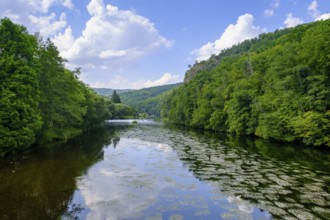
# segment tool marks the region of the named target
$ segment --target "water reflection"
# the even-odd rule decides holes
[[[328,185],[330,180],[329,171],[329,153],[289,146],[270,146],[259,140],[249,140],[230,137],[219,137],[211,133],[204,133],[174,129],[170,129],[158,126],[142,126],[132,127],[118,134],[120,142],[109,145],[104,152],[104,160],[97,163],[78,182],[78,187],[87,206],[90,210],[85,218],[90,219],[235,219],[266,219],[275,218],[308,219],[329,218],[329,205],[330,197]]]
[[[15,157],[0,160],[0,219],[56,219],[66,212],[68,204],[72,201],[72,196],[76,188],[76,177],[84,175],[87,169],[93,164],[98,161],[103,160],[103,146],[110,143],[112,135],[109,130],[99,130],[94,133],[81,138],[76,139],[67,144],[47,150],[32,153],[19,158]],[[66,215],[73,217],[79,215],[82,210],[87,207],[80,207],[80,204],[74,204],[74,210]]]
[[[158,124],[147,124],[139,123],[123,127],[119,124],[111,124],[111,128],[77,139],[66,146],[29,155],[24,159],[13,158],[0,163],[0,219],[164,219],[330,219],[330,153],[303,147],[270,143],[260,140],[254,140],[220,135],[213,133],[192,131],[166,127]]]
[[[135,136],[141,129],[146,131],[145,135],[152,139],[151,134],[157,134],[155,128],[152,129],[146,128],[132,129],[122,134],[121,139],[116,149],[112,148],[113,144],[104,150],[104,160],[97,163],[82,177],[78,180],[77,185],[80,192],[86,205],[90,210],[86,216],[87,219],[144,219],[149,218],[180,219],[184,218],[189,219],[193,219],[199,217],[210,218],[208,217],[216,218],[221,213],[227,213],[235,211],[235,216],[241,216],[248,217],[254,214],[257,216],[269,217],[268,213],[263,214],[252,206],[237,198],[231,200],[221,193],[214,193],[211,186],[200,181],[193,176],[182,164],[176,153],[170,145],[149,140],[144,140]]]

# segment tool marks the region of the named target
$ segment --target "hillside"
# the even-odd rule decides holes
[[[120,97],[122,103],[131,106],[135,108],[140,112],[144,112],[151,116],[159,117],[160,115],[161,105],[164,94],[173,89],[178,87],[183,83],[176,83],[178,84],[173,84],[153,87],[140,89],[141,90],[116,90]],[[93,88],[98,94],[109,97],[111,96],[114,90],[112,89],[101,88],[103,89],[97,89]]]
[[[114,89],[106,88],[93,88],[93,90],[97,93],[102,96],[109,97],[111,97],[112,93],[113,93]],[[129,91],[133,91],[134,90],[127,89],[119,89],[115,91],[119,94],[121,94]]]
[[[291,28],[260,35],[257,39],[248,40],[224,51],[208,60],[196,64],[186,73],[184,86],[176,89],[167,98],[162,111],[163,117],[167,118],[170,122],[187,126],[233,133],[240,135],[250,135],[290,142],[294,141],[316,146],[325,145],[330,146],[330,43],[329,39],[330,33],[330,19],[306,24]]]
[[[290,31],[290,29],[285,29],[283,30],[277,30],[273,33],[269,34],[262,34],[257,38],[247,40],[239,44],[235,45],[230,48],[224,50],[218,55],[213,54],[209,59],[205,61],[197,62],[186,71],[184,81],[186,83],[190,81],[194,76],[203,71],[210,71],[216,67],[221,61],[225,57],[239,55],[242,53],[262,51],[274,46],[276,42],[275,40],[279,38],[284,35],[288,34]]]

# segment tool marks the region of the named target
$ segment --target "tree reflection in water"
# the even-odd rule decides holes
[[[90,134],[86,134],[67,143],[59,146],[45,147],[43,149],[24,156],[18,156],[0,160],[0,219],[56,219],[64,213],[69,216],[73,217],[78,215],[84,208],[79,204],[75,204],[72,210],[67,210],[68,205],[72,199],[74,191],[76,190],[76,177],[83,175],[90,166],[103,159],[103,146],[111,144],[114,133],[108,129],[100,129]]]

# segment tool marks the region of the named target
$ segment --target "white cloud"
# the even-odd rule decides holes
[[[116,75],[112,76],[110,80],[101,80],[90,84],[91,87],[96,88],[105,88],[126,89],[138,89],[163,85],[172,84],[180,82],[180,78],[179,75],[168,73],[164,73],[159,79],[153,80],[143,80],[131,81],[125,78],[120,75]]]
[[[330,19],[330,13],[326,13],[328,14],[323,14],[318,17],[315,19],[316,21],[321,20],[325,20]]]
[[[52,39],[58,47],[63,57],[69,60],[73,66],[81,66],[84,72],[91,72],[92,69],[96,70],[99,68],[103,70],[107,69],[116,70],[123,66],[127,66],[127,62],[131,61],[151,53],[160,48],[171,48],[172,42],[161,36],[152,22],[130,10],[122,10],[110,4],[105,5],[102,0],[91,0],[86,8],[91,16],[87,22],[81,36],[74,38],[70,27],[63,33],[59,34]],[[70,45],[61,43],[65,39],[70,39]]]
[[[65,7],[69,9],[73,9],[74,7],[74,3],[73,5],[72,0],[61,0],[61,4]]]
[[[105,50],[107,51],[102,51],[99,55],[100,58],[105,59],[116,57],[122,57],[128,54],[126,52],[125,50]]]
[[[315,19],[320,16],[320,11],[318,9],[318,5],[317,1],[313,1],[308,7],[308,11],[311,16]]]
[[[94,16],[101,15],[104,13],[104,5],[103,0],[91,0],[87,7],[88,11],[90,14],[90,15]]]
[[[170,73],[164,73],[164,75],[160,78],[154,81],[150,80],[144,81],[144,82],[142,81],[141,85],[144,85],[141,87],[151,87],[163,85],[177,83],[179,80],[179,75],[173,75]]]
[[[271,4],[270,3],[269,8],[264,11],[264,17],[269,18],[273,16],[274,16],[275,12],[275,10],[279,8],[280,6],[280,0],[273,0]]]
[[[57,35],[55,39],[53,39],[54,44],[57,46],[60,51],[67,50],[71,47],[75,40],[73,36],[71,27],[68,27],[64,32]]]
[[[193,51],[192,53],[197,55],[196,61],[200,61],[208,59],[212,54],[216,54],[220,53],[222,49],[228,48],[232,46],[245,40],[253,38],[258,36],[263,31],[260,27],[253,25],[254,17],[250,14],[246,14],[240,16],[235,24],[230,24],[226,29],[219,39],[214,42],[210,42],[206,44],[199,49]]]
[[[326,20],[330,18],[330,13],[322,14],[321,13],[318,8],[318,4],[316,0],[314,0],[308,7],[308,13],[313,17],[315,21],[322,20]]]
[[[62,6],[69,9],[73,9],[74,7],[72,0],[43,0],[39,1],[31,0],[16,0],[14,5],[11,0],[0,0],[0,17],[9,17],[13,22],[21,24],[27,27],[31,33],[36,32],[40,32],[43,37],[49,37],[54,35],[63,30],[63,29],[67,24],[66,19],[66,15],[63,11],[58,17],[55,13],[49,13],[50,8],[54,6]]]
[[[41,9],[41,12],[47,13],[49,9],[55,2],[55,0],[42,0],[41,2],[40,0],[41,7],[36,8],[39,9]]]
[[[299,18],[295,17],[294,18],[292,13],[288,13],[290,14],[287,14],[287,17],[285,21],[284,20],[284,24],[285,24],[287,28],[294,27],[298,25],[303,23],[303,20]]]
[[[72,0],[42,0],[38,2],[39,1],[27,0],[20,0],[20,1],[37,2],[36,5],[36,10],[40,11],[38,12],[48,13],[49,10],[52,6],[57,5],[61,5],[69,9],[73,9],[74,7]]]
[[[67,25],[66,18],[66,14],[64,13],[61,14],[59,20],[54,20],[56,16],[55,13],[52,13],[48,16],[40,16],[38,17],[33,15],[29,15],[28,18],[32,24],[33,24],[37,27],[39,31],[42,36],[49,36],[56,33],[61,30]]]

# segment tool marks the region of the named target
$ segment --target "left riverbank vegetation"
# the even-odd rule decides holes
[[[61,57],[55,45],[49,39],[43,40],[38,34],[32,35],[28,33],[26,27],[15,24],[8,18],[0,19],[0,156],[28,149],[35,145],[41,146],[46,143],[57,142],[62,142],[95,128],[104,123],[105,119],[112,118],[113,104],[110,99],[97,95],[92,89],[78,79],[80,69],[71,70],[65,69],[65,64],[66,60]]]
[[[197,63],[186,73],[184,85],[174,90],[163,101],[162,116],[170,122],[196,128],[227,132],[239,135],[253,135],[268,139],[290,142],[302,142],[308,145],[330,147],[330,28],[330,20],[325,20],[302,25],[293,28],[280,30],[270,33],[260,35],[258,39],[248,40],[223,51],[218,55],[214,55],[208,60]]]

